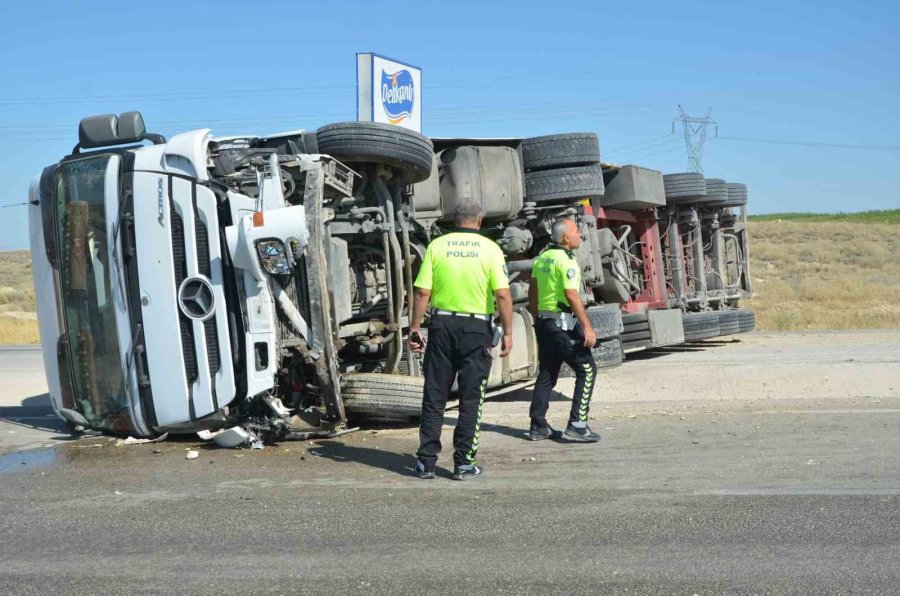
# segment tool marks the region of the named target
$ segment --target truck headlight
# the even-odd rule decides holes
[[[275,274],[282,275],[290,273],[292,267],[283,243],[279,240],[262,240],[257,243],[257,251],[260,263],[264,270],[271,274]]]

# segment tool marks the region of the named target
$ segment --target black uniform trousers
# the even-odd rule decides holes
[[[575,372],[576,380],[569,422],[586,422],[596,377],[596,366],[590,349],[583,346],[583,337],[575,332],[562,330],[554,319],[539,318],[536,326],[539,360],[539,373],[534,387],[530,413],[532,427],[545,428],[549,426],[545,418],[549,407],[549,402],[552,391],[557,382],[560,369],[563,362],[567,363]]]
[[[454,379],[458,376],[459,409],[457,423],[454,434],[454,464],[459,465],[474,464],[479,444],[481,419],[486,385],[492,362],[490,350],[491,332],[490,323],[476,318],[445,315],[435,315],[431,318],[424,364],[424,385],[420,432],[420,446],[416,454],[428,468],[433,468],[441,449],[440,435],[444,419],[444,411]]]

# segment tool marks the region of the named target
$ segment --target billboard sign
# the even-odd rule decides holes
[[[358,53],[357,58],[357,66],[358,120],[393,124],[421,132],[422,72],[418,67],[371,53]]]

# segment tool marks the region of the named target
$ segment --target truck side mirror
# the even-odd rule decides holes
[[[117,136],[122,143],[139,141],[145,138],[146,131],[142,115],[136,111],[122,113],[119,115],[117,125]]]
[[[79,149],[90,149],[129,143],[135,143],[145,140],[149,140],[156,144],[165,143],[165,138],[160,135],[148,134],[141,114],[136,111],[122,113],[118,116],[109,114],[88,117],[81,120],[79,126],[79,143],[73,152],[77,154]]]
[[[79,125],[79,143],[80,147],[90,149],[118,143],[117,132],[117,116],[112,114],[89,117],[82,119]]]

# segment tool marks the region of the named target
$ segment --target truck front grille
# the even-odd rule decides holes
[[[180,288],[186,276],[186,262],[183,220],[174,209],[174,205],[170,203],[171,223],[171,232],[173,259],[173,265],[176,289]],[[179,323],[184,366],[188,384],[192,384],[198,379],[198,368],[194,345],[193,329],[191,321],[180,311],[179,316]]]
[[[173,260],[173,271],[176,289],[180,289],[181,285],[189,275],[188,259],[191,254],[196,260],[196,273],[213,280],[213,265],[210,255],[210,234],[207,226],[202,219],[197,207],[196,186],[192,192],[191,205],[181,204],[182,209],[192,209],[193,235],[186,234],[184,218],[175,207],[170,186],[170,224]],[[209,378],[213,380],[222,368],[220,344],[216,314],[202,323],[202,337],[196,337],[195,322],[179,309],[179,324],[182,354],[187,383],[189,387],[196,383],[200,375],[200,362],[203,358],[198,352],[199,348],[196,342],[201,341],[205,344]],[[217,403],[215,385],[213,381],[210,387],[214,404]]]
[[[198,268],[201,274],[211,279],[211,263],[209,253],[209,237],[207,227],[200,219],[194,203],[195,213],[195,236],[197,240],[197,250]],[[214,376],[220,370],[220,356],[215,317],[213,317],[204,322],[204,332],[208,356],[210,376]]]

